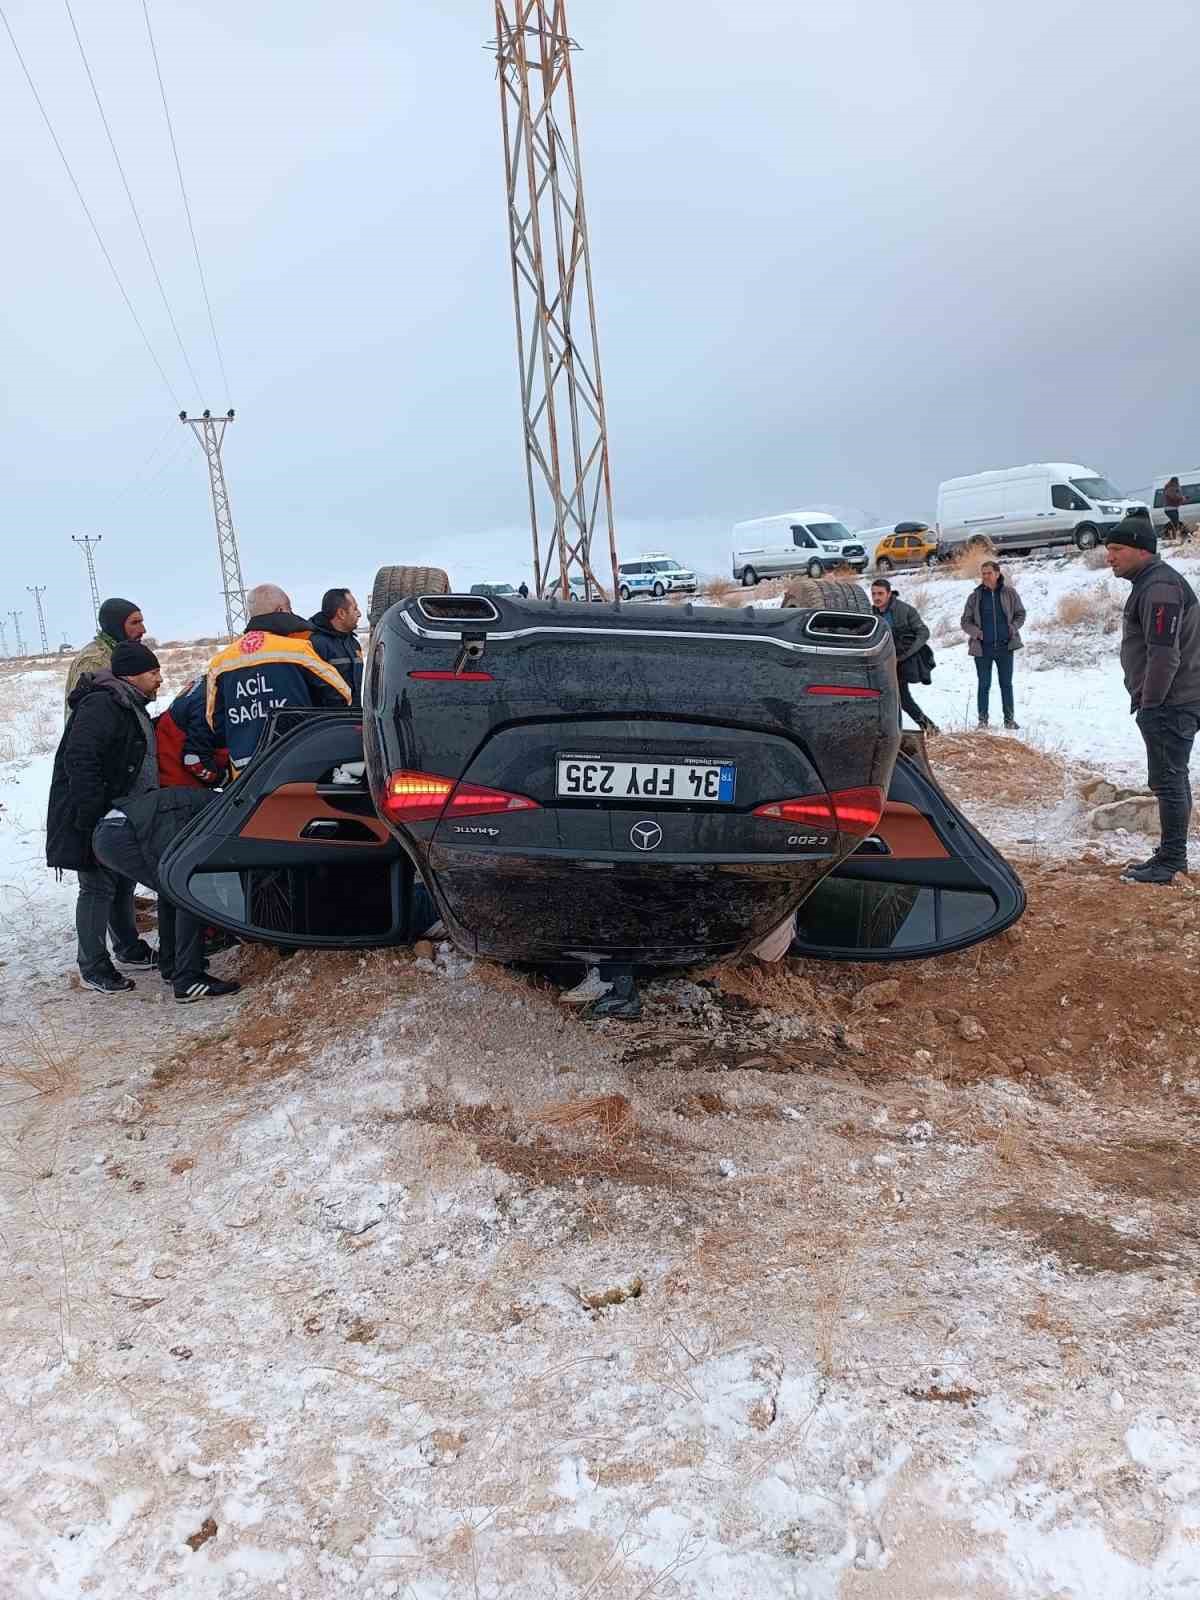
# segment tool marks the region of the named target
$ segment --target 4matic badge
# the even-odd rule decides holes
[[[467,825],[457,824],[452,826],[452,831],[458,834],[474,835],[495,838],[500,836],[500,828],[483,825]]]

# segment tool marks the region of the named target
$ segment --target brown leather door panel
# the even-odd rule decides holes
[[[950,854],[937,835],[927,818],[915,807],[907,803],[887,801],[875,834],[887,844],[892,857],[906,860],[935,859],[948,859]]]
[[[306,836],[304,831],[313,821],[343,824],[347,820],[345,811],[333,808],[319,792],[316,783],[294,782],[284,784],[265,795],[237,832],[241,838],[292,843],[306,843],[328,848],[330,843],[367,849],[388,845],[391,838],[383,823],[373,816],[354,819],[372,835],[371,839]]]

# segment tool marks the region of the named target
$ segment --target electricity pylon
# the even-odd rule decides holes
[[[587,592],[606,592],[593,567],[593,538],[601,527],[608,538],[604,555],[616,596],[618,566],[605,413],[570,55],[574,45],[567,30],[564,0],[495,0],[495,48],[500,92],[513,289],[536,593],[569,597],[572,576],[581,579]],[[549,535],[544,554],[538,525]]]
[[[5,659],[9,657],[9,650],[6,627],[2,619],[0,622],[0,646],[2,648]]]
[[[40,633],[42,655],[49,655],[49,647],[43,606],[41,597],[45,590],[46,586],[27,586],[27,591],[34,595]]]
[[[16,643],[16,656],[22,659],[26,653],[24,641],[21,633],[20,622],[21,612],[11,609],[8,614],[12,620],[14,627]]]
[[[208,464],[228,633],[231,637],[244,631],[247,620],[244,589],[237,538],[233,524],[221,453],[225,429],[236,413],[231,409],[222,417],[215,418],[206,409],[199,418],[190,418],[184,410],[179,413],[180,420],[191,427],[205,455]]]
[[[101,542],[102,535],[95,536],[72,536],[72,541],[81,546],[86,560],[91,594],[93,616],[98,617],[100,602],[95,567],[94,546]]]

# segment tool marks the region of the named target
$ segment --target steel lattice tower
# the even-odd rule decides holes
[[[45,592],[46,586],[27,586],[27,591],[34,595],[43,655],[49,655],[49,646],[41,595]]]
[[[94,546],[101,542],[102,535],[95,536],[72,536],[72,541],[82,547],[86,562],[91,594],[93,616],[98,617],[100,602],[95,567]]]
[[[228,635],[232,637],[244,631],[247,620],[244,589],[237,538],[233,524],[221,453],[225,429],[235,416],[231,408],[224,416],[215,418],[206,409],[199,418],[189,418],[186,412],[180,412],[180,421],[192,427],[207,460],[215,521]]]
[[[613,517],[609,455],[571,65],[564,0],[495,0],[497,61],[503,131],[509,234],[536,593],[568,596],[571,576],[581,577],[589,589],[607,590],[608,578],[598,583],[592,561],[593,539],[599,527],[607,538],[604,566],[611,568],[612,594],[616,592],[618,560]]]
[[[16,642],[16,655],[20,658],[24,657],[26,653],[25,646],[20,627],[20,617],[24,614],[16,610],[11,610],[8,614],[13,623]]]
[[[9,649],[7,637],[7,631],[3,620],[0,620],[0,648],[2,648],[5,658],[9,658]]]

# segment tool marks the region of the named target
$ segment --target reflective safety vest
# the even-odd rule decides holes
[[[317,654],[310,644],[308,631],[280,634],[253,629],[233,641],[214,657],[207,667],[206,717],[218,743],[229,750],[231,765],[240,771],[255,751],[265,723],[276,710],[286,707],[337,707],[351,703],[351,691],[339,672]]]

